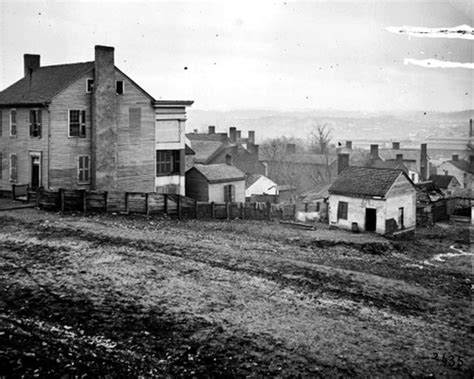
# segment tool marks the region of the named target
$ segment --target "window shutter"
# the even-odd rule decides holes
[[[85,129],[86,117],[85,110],[82,110],[81,112],[80,129],[80,135],[81,137],[85,137],[86,135],[86,127]]]
[[[224,202],[228,203],[227,202],[229,201],[228,196],[228,185],[226,185],[223,187],[224,193]]]
[[[42,111],[41,109],[37,111],[37,119],[38,127],[37,125],[38,130],[37,132],[39,137],[43,136],[42,135]]]
[[[234,202],[235,200],[235,187],[234,185],[230,185],[230,202]]]
[[[30,136],[33,135],[33,131],[34,115],[34,111],[32,110],[30,110],[29,115],[29,124]]]

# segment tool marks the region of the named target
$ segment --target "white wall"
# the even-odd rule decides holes
[[[219,183],[209,184],[209,202],[224,203],[224,186],[230,184],[235,185],[235,202],[245,202],[245,180],[241,180],[239,181],[235,181]]]
[[[437,174],[440,175],[446,175],[444,174],[455,176],[458,181],[461,185],[462,188],[472,188],[473,175],[468,173],[464,177],[465,172],[459,169],[452,164],[448,162],[443,162],[437,169]]]
[[[253,193],[253,195],[261,194],[278,195],[278,191],[276,183],[264,176],[262,176],[254,183],[249,187],[246,189],[245,194],[246,197],[250,197]]]
[[[167,176],[161,176],[155,177],[155,188],[158,187],[169,185],[175,185],[179,186],[179,194],[184,196],[185,194],[185,178],[184,176],[176,175],[171,175]]]
[[[400,207],[404,207],[404,224],[405,230],[416,226],[416,193],[411,193],[395,197],[389,197],[387,200],[386,219],[390,219],[392,218],[398,223],[398,212]]]

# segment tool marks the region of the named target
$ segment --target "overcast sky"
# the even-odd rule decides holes
[[[191,2],[135,1],[100,1],[94,2],[72,1],[0,1],[0,88],[4,89],[23,75],[23,53],[41,54],[41,65],[93,61],[94,44],[115,46],[116,65],[157,99],[190,99],[195,101],[193,108],[219,110],[253,108],[283,110],[306,109],[332,109],[374,111],[409,110],[460,110],[473,108],[473,70],[462,68],[427,68],[404,63],[404,58],[423,59],[429,58],[465,63],[473,62],[473,40],[416,38],[387,32],[388,26],[451,27],[464,24],[473,26],[472,0],[440,1],[316,1],[306,2],[282,1],[195,1]]]

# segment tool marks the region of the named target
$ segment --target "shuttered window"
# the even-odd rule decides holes
[[[347,202],[339,201],[338,206],[338,211],[337,216],[338,214],[338,219],[342,219],[347,220],[348,216],[348,204]]]
[[[10,181],[15,182],[19,181],[18,180],[18,162],[17,155],[15,154],[11,154],[10,157]]]
[[[129,108],[129,128],[132,129],[140,129],[141,127],[141,108]]]
[[[224,188],[224,202],[234,202],[235,200],[235,186],[233,185],[225,185]]]
[[[69,110],[69,137],[75,137],[86,138],[86,114],[85,110]]]
[[[10,113],[10,136],[16,136],[17,134],[17,114],[16,110],[11,110]]]
[[[41,110],[30,110],[29,117],[29,123],[30,137],[41,137],[42,133],[42,114]]]
[[[156,150],[156,175],[159,176],[175,174],[180,174],[180,150]]]
[[[81,183],[89,183],[90,181],[90,157],[88,156],[79,156],[78,159],[78,182]]]

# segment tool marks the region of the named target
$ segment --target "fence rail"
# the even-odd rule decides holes
[[[280,205],[269,203],[211,203],[199,202],[188,197],[172,194],[104,191],[95,191],[60,189],[57,191],[38,191],[33,195],[39,208],[52,211],[101,212],[115,213],[157,215],[166,215],[180,219],[215,219],[228,220],[232,219],[269,220],[277,219],[282,220],[295,220],[297,209],[296,205]]]

